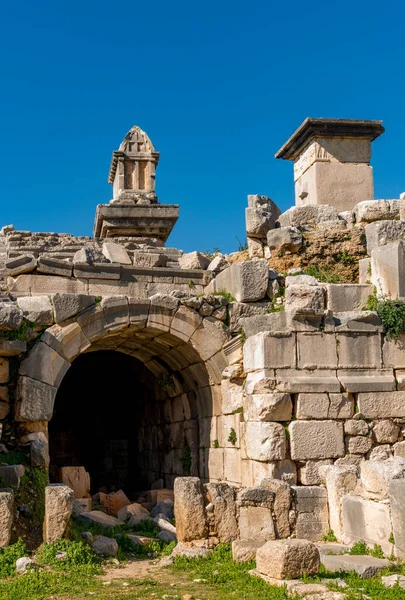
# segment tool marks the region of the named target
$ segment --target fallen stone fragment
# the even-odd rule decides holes
[[[326,570],[332,572],[346,572],[355,571],[362,579],[375,577],[377,573],[391,564],[389,560],[376,558],[371,556],[355,555],[328,555],[322,554],[321,561]]]
[[[116,540],[112,538],[100,535],[96,535],[91,545],[95,553],[100,556],[116,556],[118,553],[118,544]]]
[[[310,541],[298,539],[289,539],[287,540],[281,540],[269,541],[257,551],[256,559],[257,571],[275,579],[283,579],[298,578],[307,575],[315,574],[319,571],[320,561],[320,556],[317,547]]]

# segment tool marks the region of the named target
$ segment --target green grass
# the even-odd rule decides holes
[[[323,283],[348,283],[347,279],[341,274],[335,271],[332,267],[326,266],[320,267],[317,265],[309,265],[305,270],[305,274],[315,277],[319,281]]]
[[[384,554],[380,545],[374,544],[374,548],[369,548],[364,541],[357,541],[351,548],[349,552],[350,555],[368,555],[372,556],[376,558],[384,558]]]
[[[28,452],[14,450],[7,453],[0,453],[0,465],[29,465],[30,463]]]

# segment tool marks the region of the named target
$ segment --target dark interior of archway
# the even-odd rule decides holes
[[[158,473],[164,459],[164,448],[156,445],[152,440],[147,440],[150,452],[139,452],[143,441],[139,439],[146,416],[153,415],[156,431],[162,421],[162,404],[156,401],[156,378],[141,362],[129,355],[113,351],[100,350],[79,356],[74,362],[61,383],[55,401],[54,414],[49,424],[50,459],[50,478],[58,482],[58,468],[64,466],[84,466],[90,474],[92,494],[103,488],[108,492],[123,489],[129,497],[134,497],[137,491],[150,487],[146,475],[148,468]]]

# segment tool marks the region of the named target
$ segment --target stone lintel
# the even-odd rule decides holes
[[[94,230],[94,236],[101,238],[108,238],[120,236],[129,237],[136,237],[157,238],[165,242],[169,236],[178,218],[179,213],[179,209],[178,205],[162,205],[158,204],[146,205],[105,205],[101,204],[97,206]]]
[[[295,160],[307,145],[314,139],[318,137],[327,138],[335,137],[342,138],[358,138],[367,139],[371,142],[379,136],[385,131],[381,121],[375,120],[340,119],[312,118],[308,117],[304,121],[274,156],[277,158],[288,160]]]

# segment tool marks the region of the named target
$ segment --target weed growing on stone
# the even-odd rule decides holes
[[[351,255],[350,254],[347,249],[345,249],[340,253],[335,255],[335,257],[334,257],[337,263],[338,262],[344,264],[351,264],[355,262],[356,258]]]
[[[182,468],[183,466],[183,471],[185,475],[190,475],[191,472],[192,460],[191,450],[189,445],[187,441],[186,440],[184,446],[183,450],[183,454],[181,458]]]
[[[401,333],[405,332],[405,301],[397,299],[395,300],[388,299],[377,302],[377,312],[381,320],[387,338],[397,340]]]
[[[384,558],[384,554],[380,545],[374,544],[374,548],[369,548],[365,542],[362,540],[355,543],[352,547],[349,552],[350,555],[368,555],[372,556],[376,558]]]
[[[237,437],[236,432],[234,428],[232,428],[231,427],[229,436],[228,438],[228,442],[233,443],[231,444],[235,446],[237,439]]]
[[[30,462],[28,452],[21,451],[17,450],[13,450],[6,453],[0,453],[0,465],[29,465]]]
[[[218,439],[215,439],[213,442],[213,448],[218,448],[220,447]]]
[[[322,268],[318,265],[311,265],[305,268],[305,274],[315,277],[319,281],[323,283],[347,283],[347,279],[339,273],[335,271],[332,267],[325,265]]]
[[[327,533],[323,537],[323,542],[338,542],[338,540],[332,529],[329,529]]]
[[[211,294],[214,296],[221,296],[227,299],[228,299],[229,302],[235,302],[236,300],[230,293],[223,291],[218,291],[220,292],[215,292]]]
[[[31,337],[34,324],[33,322],[27,320],[23,320],[21,324],[17,329],[11,330],[0,330],[0,339],[12,341],[13,340],[25,341]]]

